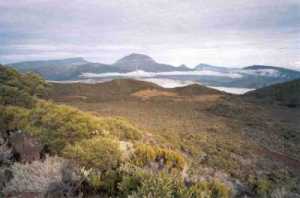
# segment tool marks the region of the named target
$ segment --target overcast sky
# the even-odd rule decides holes
[[[229,66],[243,66],[255,64],[261,64],[283,66],[300,69],[300,0],[0,0],[0,62],[4,63],[31,60],[76,57],[80,56],[92,61],[107,63],[112,63],[123,56],[133,52],[142,53],[149,55],[159,62],[177,65],[184,64],[192,67],[200,63]]]

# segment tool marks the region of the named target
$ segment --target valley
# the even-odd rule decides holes
[[[277,193],[284,193],[289,196],[298,196],[300,179],[300,125],[299,120],[300,114],[299,79],[251,91],[242,95],[231,94],[197,84],[168,88],[143,80],[129,79],[124,78],[104,81],[100,83],[80,83],[46,82],[38,75],[31,73],[19,73],[15,70],[1,66],[0,71],[1,89],[0,106],[2,110],[0,115],[1,133],[0,155],[1,177],[6,178],[1,187],[7,196],[22,196],[30,189],[37,188],[28,186],[23,178],[38,177],[37,183],[41,180],[35,171],[29,172],[32,162],[43,171],[51,163],[57,164],[54,170],[58,178],[63,176],[65,169],[63,164],[70,166],[71,174],[76,174],[78,179],[70,178],[64,184],[57,184],[51,172],[45,172],[55,183],[45,183],[44,187],[40,187],[36,195],[54,194],[51,185],[58,185],[56,191],[60,194],[62,189],[67,188],[70,197],[79,196],[79,192],[89,196],[97,195],[119,197],[137,193],[153,193],[151,186],[166,179],[175,185],[175,192],[180,197],[192,197],[189,193],[197,195],[198,185],[201,193],[206,193],[208,197],[212,197],[217,193],[216,197],[256,197],[273,196]],[[156,196],[162,197],[172,191],[169,187]],[[126,183],[137,177],[136,184]],[[26,172],[19,173],[15,166]],[[206,189],[205,185],[211,185],[212,190]],[[160,184],[154,188],[159,189],[165,185]],[[143,183],[141,178],[145,178],[148,183]],[[74,189],[73,184],[79,185]],[[22,146],[18,147],[15,141]],[[118,185],[127,185],[122,188]],[[20,179],[21,185],[17,184]]]
[[[151,134],[148,140],[157,144],[164,144],[179,150],[191,159],[191,175],[195,175],[194,171],[204,171],[208,168],[213,168],[210,173],[203,173],[212,176],[220,171],[246,182],[250,176],[261,177],[285,170],[299,176],[300,157],[299,136],[300,138],[299,108],[291,108],[274,104],[270,105],[253,99],[252,94],[241,96],[232,95],[196,85],[190,85],[185,87],[166,89],[150,83],[124,79],[90,85],[77,83],[73,84],[53,84],[53,93],[49,97],[58,103],[67,104],[92,113],[96,115],[115,116],[125,117],[141,129]]]

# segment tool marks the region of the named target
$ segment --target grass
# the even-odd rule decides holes
[[[270,149],[277,150],[280,145],[286,148],[279,139],[289,138],[294,133],[291,133],[295,127],[289,124],[296,124],[296,120],[285,123],[280,121],[280,127],[274,125],[279,123],[275,111],[279,111],[277,107],[268,108],[249,102],[241,98],[217,92],[212,92],[206,89],[202,90],[195,87],[191,87],[176,89],[167,89],[146,87],[129,91],[123,86],[118,87],[115,83],[114,91],[120,88],[124,89],[121,95],[106,95],[98,99],[85,93],[80,94],[88,97],[84,100],[79,100],[72,98],[78,94],[72,91],[73,87],[72,88],[67,85],[60,85],[56,88],[59,93],[66,89],[69,93],[57,94],[50,96],[56,101],[78,107],[80,110],[89,111],[104,116],[118,116],[125,117],[143,131],[150,134],[143,137],[142,140],[144,143],[172,149],[178,151],[184,155],[190,163],[189,175],[196,175],[200,178],[205,169],[209,167],[215,170],[222,171],[230,177],[237,178],[246,183],[248,175],[257,175],[260,170],[264,172],[274,166],[283,166],[275,161],[266,160],[266,158],[272,157],[269,153],[261,152],[261,145],[271,145],[267,142],[279,142]],[[150,97],[135,97],[147,93],[149,89],[156,89],[155,95]],[[92,93],[92,89],[102,89],[102,84],[90,86],[84,85],[90,87],[88,93]],[[284,134],[279,130],[283,128],[290,128],[290,132],[284,135],[276,135],[278,130],[278,134]],[[282,153],[287,156],[292,156],[296,153],[286,149]],[[150,151],[143,155],[153,159],[153,155]],[[294,171],[292,167],[289,167],[290,171]],[[294,152],[296,147],[291,146]],[[190,98],[198,98],[194,101]],[[109,86],[104,83],[103,87]],[[156,93],[169,93],[167,94],[158,94]],[[292,141],[289,141],[293,146]]]
[[[201,196],[216,197],[227,197],[231,195],[228,188],[214,180],[218,179],[234,187],[233,179],[237,179],[247,185],[251,185],[253,180],[253,189],[256,194],[272,194],[275,189],[279,189],[277,185],[282,181],[282,187],[290,191],[286,186],[292,186],[287,179],[280,177],[276,183],[272,182],[277,176],[268,174],[281,168],[288,168],[288,173],[294,177],[293,168],[284,160],[276,161],[271,159],[285,159],[292,154],[292,146],[296,152],[298,148],[293,140],[297,139],[297,123],[292,121],[285,122],[279,121],[274,111],[279,111],[277,107],[273,109],[264,109],[260,106],[239,98],[198,86],[191,86],[174,89],[163,89],[152,84],[130,80],[120,80],[98,85],[75,84],[69,85],[53,85],[53,89],[48,96],[56,101],[64,104],[59,105],[55,103],[38,99],[42,92],[43,81],[31,75],[21,75],[12,70],[0,70],[0,79],[3,83],[0,101],[0,114],[1,134],[18,130],[35,136],[53,154],[57,154],[75,162],[76,166],[88,168],[87,173],[83,178],[87,185],[94,193],[112,197],[121,195],[163,197],[197,197]],[[275,148],[286,146],[285,152],[274,154],[277,149],[265,148],[267,142],[276,142]],[[189,178],[189,185],[184,184],[184,176]],[[151,97],[144,98],[145,93],[149,97],[149,89],[157,91],[150,91]],[[123,166],[128,166],[130,170],[124,171]],[[289,143],[282,144],[282,139]],[[250,181],[248,175],[255,179]],[[21,184],[22,188],[28,184]],[[35,85],[40,85],[37,90]],[[201,182],[204,177],[206,182]],[[27,96],[22,99],[21,95]],[[7,78],[4,74],[9,74]]]

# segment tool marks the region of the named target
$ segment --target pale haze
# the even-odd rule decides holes
[[[255,64],[259,64],[288,67],[294,69],[300,69],[300,0],[294,0],[204,0],[150,0],[146,1],[136,0],[91,0],[87,1],[81,0],[0,0],[0,63],[8,63],[20,61],[54,59],[74,57],[82,57],[90,61],[106,63],[111,63],[124,56],[133,52],[147,54],[159,62],[176,65],[185,64],[190,67],[203,63],[215,65],[241,67]]]

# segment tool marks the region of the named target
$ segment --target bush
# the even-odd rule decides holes
[[[255,189],[256,193],[258,196],[259,197],[268,197],[270,194],[272,190],[272,186],[269,180],[267,179],[259,179],[256,184]]]
[[[35,96],[39,97],[44,96],[48,93],[49,86],[41,77],[36,74],[31,73],[23,74],[19,74],[16,70],[9,68],[4,67],[0,65],[0,104],[5,105],[15,105],[30,108],[35,104],[36,100]]]
[[[118,190],[121,197],[128,197],[132,192],[137,191],[137,190],[142,184],[143,179],[146,172],[144,169],[140,168],[129,163],[125,163],[120,167],[119,171],[122,178],[120,182],[118,184]]]
[[[74,160],[82,166],[89,168],[94,168],[101,171],[105,171],[117,168],[120,162],[121,153],[119,149],[119,143],[113,139],[100,137],[96,137],[96,138],[84,140],[73,145],[69,145],[64,149],[63,154],[66,157]]]
[[[145,166],[150,165],[151,162],[159,162],[161,159],[163,162],[163,166],[168,169],[170,170],[175,169],[182,171],[184,168],[186,164],[186,162],[184,158],[181,154],[177,152],[172,150],[144,144],[139,144],[135,146],[135,149],[132,158],[132,162],[136,165],[140,167],[144,167]]]
[[[121,179],[119,169],[112,170],[100,171],[96,169],[89,169],[88,171],[84,170],[86,174],[83,175],[83,177],[87,183],[88,185],[94,193],[97,192],[97,194],[105,195],[105,197],[109,195],[115,197],[119,191],[118,188],[118,184],[120,183]]]
[[[100,135],[101,136],[111,136],[122,139],[131,139],[135,140],[141,137],[141,132],[125,121],[120,119],[104,118],[97,117],[74,108],[63,105],[57,105],[43,101],[37,103],[35,108],[31,110],[29,117],[30,122],[28,125],[27,131],[40,138],[43,143],[48,145],[50,149],[57,153],[58,153],[64,148],[67,143],[73,144],[83,139],[86,139]]]
[[[126,119],[118,117],[114,118],[107,118],[105,119],[105,123],[106,127],[105,128],[109,131],[111,135],[115,136],[121,140],[132,140],[132,141],[136,140],[140,140],[142,137],[142,132],[129,123]]]
[[[142,137],[142,133],[125,120],[118,118],[102,118],[91,115],[91,114],[80,111],[74,108],[63,105],[56,105],[52,103],[43,101],[39,101],[34,108],[30,109],[14,106],[1,106],[0,117],[1,131],[20,129],[40,139],[42,143],[48,146],[51,152],[59,154],[68,143],[73,144],[82,140],[83,139],[87,139],[98,136],[107,137],[123,140],[123,139],[135,141]]]
[[[30,95],[40,97],[46,96],[49,91],[50,87],[50,85],[46,83],[46,82],[40,75],[30,72],[29,73],[23,74],[22,77],[23,82],[25,91],[29,93]]]
[[[160,175],[147,175],[143,178],[141,186],[138,188],[136,192],[132,193],[131,197],[136,197],[136,198],[140,197],[159,198],[172,198],[176,196],[176,190],[177,190],[173,179],[169,176],[162,173],[158,174]]]
[[[52,150],[58,153],[64,148],[67,143],[71,143],[72,144],[81,140],[89,138],[96,135],[103,134],[102,128],[101,124],[97,118],[86,113],[84,113],[74,108],[69,107],[62,105],[56,105],[51,103],[45,102],[39,102],[36,107],[31,111],[30,116],[30,121],[28,132],[40,138],[43,143],[49,146],[50,150]]]
[[[36,101],[37,100],[26,92],[22,90],[18,90],[17,88],[9,86],[4,85],[0,85],[0,104],[3,105],[13,105],[25,107],[29,108],[33,106]]]
[[[138,198],[138,197],[161,198],[227,198],[231,197],[231,193],[229,189],[224,185],[216,181],[206,182],[200,182],[187,187],[184,183],[183,179],[180,175],[176,174],[170,174],[163,172],[157,173],[149,172],[143,174],[139,181],[137,189],[134,191],[132,193],[129,197]]]
[[[13,106],[1,107],[0,105],[0,127],[1,125],[0,131],[4,132],[19,129],[25,129],[28,123],[28,118],[30,111],[27,109],[19,107]]]

